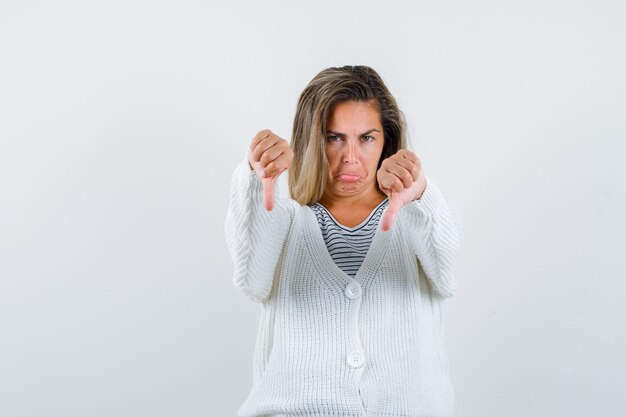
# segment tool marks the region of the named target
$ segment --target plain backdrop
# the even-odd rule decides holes
[[[123,1],[1,2],[0,21],[0,417],[167,417],[233,416],[250,391],[259,306],[238,292],[232,284],[233,266],[225,243],[224,226],[231,175],[256,132],[267,127],[288,140],[298,95],[315,74],[328,66],[366,64],[379,71],[408,119],[412,144],[429,176],[460,204],[463,238],[456,268],[459,293],[445,302],[445,339],[456,396],[455,417],[626,416],[625,220],[626,60],[626,4],[622,1],[353,1],[279,2]],[[278,182],[286,191],[286,175]]]

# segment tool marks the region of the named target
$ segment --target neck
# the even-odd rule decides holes
[[[387,196],[376,188],[359,194],[349,195],[336,195],[327,190],[325,190],[319,202],[321,204],[329,210],[334,208],[337,209],[363,207],[374,207],[381,203]]]

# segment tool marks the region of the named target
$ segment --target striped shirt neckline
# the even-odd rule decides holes
[[[353,227],[349,227],[342,224],[334,218],[328,209],[324,206],[321,203],[317,202],[311,205],[312,208],[321,208],[325,213],[333,222],[337,226],[345,230],[350,231],[355,231],[362,228],[367,225],[374,216],[379,209],[389,201],[386,197],[382,202],[377,205],[367,217],[367,218],[357,225]],[[317,214],[318,210],[314,210]],[[318,218],[319,221],[319,215]]]
[[[374,208],[370,214],[359,224],[353,227],[349,227],[342,224],[335,219],[325,206],[319,203],[315,203],[310,206],[316,217],[328,252],[335,263],[343,272],[354,278],[364,260],[377,230],[380,219],[385,208],[388,204],[389,200],[386,198]]]

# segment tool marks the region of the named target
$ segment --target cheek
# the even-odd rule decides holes
[[[336,163],[337,157],[337,153],[332,151],[331,149],[327,148],[326,151],[326,155],[329,166],[333,167]]]
[[[374,167],[374,169],[376,169],[379,161],[382,156],[382,150],[375,152],[374,154],[369,157],[369,165]]]

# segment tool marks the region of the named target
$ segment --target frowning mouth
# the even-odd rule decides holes
[[[357,182],[361,177],[361,176],[355,173],[343,173],[336,176],[336,177],[339,181],[350,182]]]

